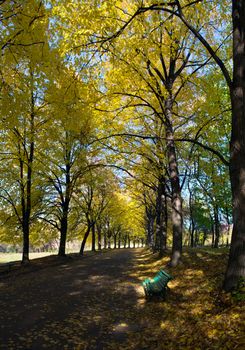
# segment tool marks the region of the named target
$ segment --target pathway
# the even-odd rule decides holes
[[[147,254],[141,249],[123,249],[119,250],[113,250],[93,256],[64,261],[59,266],[51,266],[41,270],[30,272],[24,275],[20,275],[0,281],[0,349],[36,349],[117,349],[118,345],[125,343],[126,347],[128,332],[139,332],[142,326],[135,321],[135,313],[144,299],[142,288],[136,272],[143,254]]]

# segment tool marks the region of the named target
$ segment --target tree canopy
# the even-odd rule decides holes
[[[1,50],[0,67],[1,130],[0,135],[1,172],[0,179],[0,236],[3,243],[23,245],[23,262],[28,261],[30,243],[35,248],[58,240],[59,255],[65,256],[67,241],[79,241],[81,255],[87,243],[91,243],[93,250],[113,244],[120,247],[144,241],[161,255],[171,246],[170,266],[176,266],[181,259],[183,243],[193,246],[211,244],[216,248],[223,244],[231,244],[231,251],[224,284],[226,291],[235,288],[240,278],[245,278],[244,173],[245,152],[244,95],[244,30],[245,6],[243,1],[194,1],[186,0],[165,2],[151,1],[112,1],[36,0],[14,1],[0,1]],[[230,233],[233,224],[232,240]]]

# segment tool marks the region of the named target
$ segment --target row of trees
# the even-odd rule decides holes
[[[59,237],[59,256],[65,256],[67,239],[72,240],[77,239],[81,241],[80,255],[84,251],[87,238],[91,235],[92,249],[95,250],[95,237],[100,250],[102,237],[104,237],[104,246],[110,246],[110,240],[127,243],[129,232],[132,238],[136,235],[136,223],[140,216],[140,210],[133,210],[135,205],[130,199],[129,194],[122,195],[123,190],[111,169],[107,167],[107,161],[101,147],[93,142],[101,123],[94,109],[96,98],[95,81],[90,80],[88,70],[84,68],[81,75],[71,67],[67,66],[57,49],[53,48],[49,34],[49,17],[44,3],[37,1],[12,2],[4,1],[1,5],[2,48],[1,65],[1,132],[0,136],[1,152],[0,196],[1,206],[0,214],[1,222],[1,241],[14,243],[23,241],[23,262],[29,261],[29,250],[30,242],[38,247]],[[142,233],[137,229],[137,237]]]
[[[208,210],[213,222],[215,241],[214,245],[218,247],[220,222],[228,212],[228,220],[231,213],[230,195],[228,173],[229,102],[227,88],[221,81],[221,77],[198,41],[190,36],[189,29],[172,14],[167,20],[159,8],[149,14],[148,9],[136,12],[132,23],[130,12],[135,8],[128,3],[128,12],[119,7],[113,15],[126,24],[116,34],[106,37],[102,32],[91,32],[85,43],[81,40],[81,46],[102,44],[101,49],[106,51],[107,59],[104,64],[106,93],[100,91],[105,100],[101,111],[111,115],[113,122],[116,116],[120,115],[120,123],[117,119],[113,124],[114,134],[110,131],[106,144],[121,156],[126,155],[125,168],[132,170],[137,180],[143,185],[140,190],[142,202],[145,202],[149,243],[162,253],[165,249],[168,223],[168,197],[171,202],[171,218],[173,237],[171,265],[176,266],[181,257],[183,236],[183,200],[181,192],[189,192],[189,210],[191,214],[189,220],[192,225],[192,241],[195,227],[194,223],[193,194],[199,193],[199,202],[206,202],[205,205],[200,204],[202,210]],[[229,43],[225,42],[220,51],[225,56],[229,48]],[[100,15],[106,16],[105,11],[102,7]],[[213,30],[209,28],[209,35],[214,35]],[[63,22],[68,15],[64,12]],[[108,109],[108,103],[115,108]],[[218,122],[222,127],[217,131]],[[124,120],[123,128],[119,124]],[[204,184],[209,178],[209,185]],[[215,23],[219,29],[218,19]],[[194,10],[189,16],[196,14]],[[204,18],[210,14],[206,12]],[[117,25],[121,25],[118,19]]]
[[[2,90],[1,99],[3,120],[1,138],[3,175],[1,181],[2,215],[9,215],[11,207],[18,223],[15,227],[22,228],[24,240],[24,259],[28,258],[30,224],[33,219],[42,220],[60,231],[60,254],[64,254],[69,216],[79,226],[81,216],[88,226],[83,232],[84,241],[95,228],[94,219],[83,209],[89,207],[92,195],[103,209],[107,196],[100,188],[107,189],[109,198],[116,192],[126,191],[135,205],[132,211],[132,220],[126,219],[131,231],[140,235],[144,227],[148,243],[162,255],[167,246],[170,226],[172,250],[170,265],[175,267],[181,258],[184,228],[189,228],[191,245],[197,244],[199,232],[205,237],[212,231],[214,247],[219,245],[221,223],[234,224],[229,262],[224,285],[226,291],[234,288],[240,277],[244,276],[243,187],[244,119],[244,27],[245,7],[242,0],[229,2],[197,0],[193,1],[186,0],[169,2],[139,1],[95,1],[83,2],[56,0],[45,1],[27,0],[23,2],[1,1],[2,53],[1,62]],[[115,175],[122,183],[114,190]],[[233,32],[233,53],[230,39]],[[121,217],[119,204],[116,216]]]

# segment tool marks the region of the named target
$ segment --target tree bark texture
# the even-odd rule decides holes
[[[101,250],[102,249],[101,244],[101,228],[100,224],[98,225],[97,226],[97,231],[98,245],[98,250]]]
[[[94,251],[96,251],[96,234],[95,229],[95,225],[93,222],[92,227],[92,246],[91,250]]]
[[[60,241],[58,255],[61,256],[65,256],[66,254],[66,241],[67,237],[68,221],[68,208],[66,205],[64,208],[63,206],[63,211],[61,220],[60,225],[61,223],[60,230]]]
[[[166,198],[165,183],[165,179],[162,175],[159,180],[158,187],[156,205],[156,243],[157,241],[156,247],[159,252],[161,256],[166,248],[167,228],[167,212],[166,207],[167,203]]]
[[[147,245],[151,248],[153,248],[154,244],[154,227],[155,215],[153,213],[153,209],[148,207],[146,209],[146,220],[147,238]]]
[[[181,191],[178,167],[177,160],[172,123],[172,110],[173,102],[170,96],[165,101],[165,110],[166,124],[165,128],[166,132],[166,138],[167,154],[169,166],[169,174],[171,186],[172,196],[172,216],[171,214],[173,229],[173,238],[172,253],[171,257],[170,266],[176,266],[181,258],[182,252],[182,239],[183,221],[182,200],[181,195]]]
[[[87,229],[83,238],[83,239],[80,250],[79,254],[82,255],[83,255],[85,247],[86,242],[89,235],[91,229],[91,225],[89,224],[88,223]]]
[[[29,241],[30,227],[30,223],[32,204],[32,172],[34,156],[34,120],[35,116],[34,111],[34,103],[35,105],[33,91],[32,89],[31,94],[31,109],[30,124],[31,138],[30,143],[29,154],[27,157],[27,172],[26,195],[26,201],[25,198],[25,190],[23,185],[22,188],[22,217],[23,223],[22,221],[23,237],[23,246],[22,263],[29,262]],[[22,164],[21,169],[21,180],[22,186],[24,181],[23,176],[24,165],[22,160],[20,160],[21,164]],[[24,139],[24,143],[26,142]],[[26,144],[25,147],[26,149]]]
[[[224,285],[224,290],[229,291],[236,288],[240,278],[245,278],[245,106],[244,102],[245,98],[245,4],[244,0],[232,0],[232,7],[233,33],[233,82],[231,88],[232,118],[232,127],[230,147],[230,173],[233,207],[233,228],[230,251],[228,264],[225,276]]]
[[[220,234],[220,230],[219,213],[219,209],[215,203],[214,208],[214,229],[215,233],[214,242],[214,248],[219,248]]]

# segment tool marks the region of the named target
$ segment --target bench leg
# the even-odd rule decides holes
[[[165,288],[161,291],[160,296],[163,301],[164,300],[166,299],[166,289]]]

